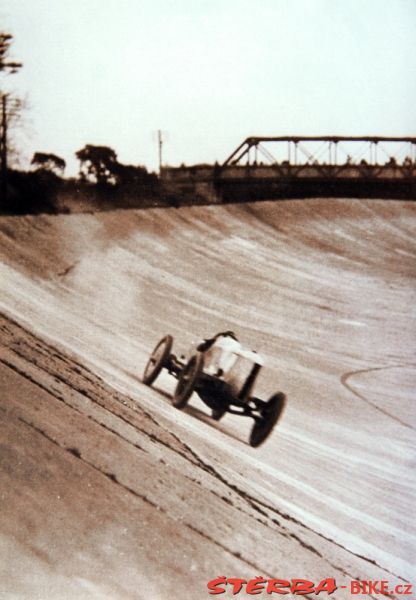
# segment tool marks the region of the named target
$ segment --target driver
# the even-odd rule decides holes
[[[208,374],[215,375],[222,378],[227,375],[234,365],[237,359],[237,352],[241,349],[241,345],[233,331],[221,332],[210,338],[205,339],[197,346],[197,350],[204,353],[205,365],[204,371]]]

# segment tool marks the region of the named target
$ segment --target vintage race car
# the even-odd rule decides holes
[[[173,339],[171,335],[166,335],[156,345],[145,367],[142,382],[147,385],[151,386],[164,368],[178,380],[172,399],[172,405],[180,410],[186,406],[193,392],[196,392],[201,399],[212,411],[212,418],[219,421],[226,412],[238,415],[252,417],[254,421],[249,440],[251,446],[256,447],[263,443],[270,434],[282,414],[286,401],[285,393],[279,392],[272,395],[269,400],[265,401],[252,395],[256,379],[263,365],[262,359],[257,353],[240,348],[233,351],[232,365],[225,376],[217,370],[213,353],[194,350],[187,361],[184,356],[179,359],[172,353]]]

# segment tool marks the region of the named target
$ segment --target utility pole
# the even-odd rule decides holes
[[[1,102],[2,116],[1,121],[2,123],[1,134],[1,197],[5,206],[7,203],[7,94],[3,94],[1,98]]]
[[[159,162],[159,174],[161,177],[162,161],[162,148],[163,144],[162,131],[160,130],[158,130],[158,142]]]

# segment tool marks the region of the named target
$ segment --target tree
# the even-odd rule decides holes
[[[12,34],[4,33],[0,32],[0,71],[7,71],[11,73],[17,73],[18,69],[22,67],[22,63],[10,60],[8,57],[10,48],[13,38]]]
[[[0,90],[1,108],[1,125],[0,148],[1,174],[1,183],[0,190],[5,203],[7,200],[7,179],[8,167],[7,163],[8,159],[8,140],[7,133],[10,117],[16,115],[16,103],[11,107],[9,95]],[[22,64],[9,59],[9,52],[13,37],[9,33],[0,32],[0,72],[16,73]],[[16,100],[18,104],[21,101]]]
[[[154,182],[154,177],[148,173],[145,167],[130,165],[125,165],[117,162],[113,168],[113,172],[117,186],[129,186],[131,187],[149,184]]]
[[[38,169],[46,170],[54,173],[62,175],[65,169],[66,165],[65,160],[54,154],[48,153],[36,152],[33,156],[31,162],[32,165],[37,166]]]
[[[117,156],[114,150],[106,146],[96,146],[88,144],[83,148],[75,153],[80,162],[80,178],[94,181],[98,184],[116,184],[115,170],[117,166]]]

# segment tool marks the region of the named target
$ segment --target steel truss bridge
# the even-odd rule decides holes
[[[282,136],[280,137],[250,137],[243,141],[226,160],[222,166],[241,165],[244,158],[247,164],[257,164],[264,161],[276,167],[283,166],[296,166],[313,165],[321,168],[354,164],[361,167],[369,166],[416,166],[416,137],[344,137],[338,136],[308,137]],[[273,153],[273,147],[279,154]]]
[[[278,137],[249,137],[240,144],[216,171],[216,187],[223,200],[234,200],[238,198],[251,200],[271,197],[340,196],[416,199],[416,137],[391,137],[371,136],[355,137],[333,136],[282,136]]]
[[[403,199],[416,200],[416,137],[389,137],[371,136],[355,137],[333,136],[282,136],[278,137],[247,137],[222,164],[185,166],[174,168],[163,168],[163,180],[166,190],[190,199],[199,197],[201,201],[216,202],[235,202],[282,198],[337,197]]]

